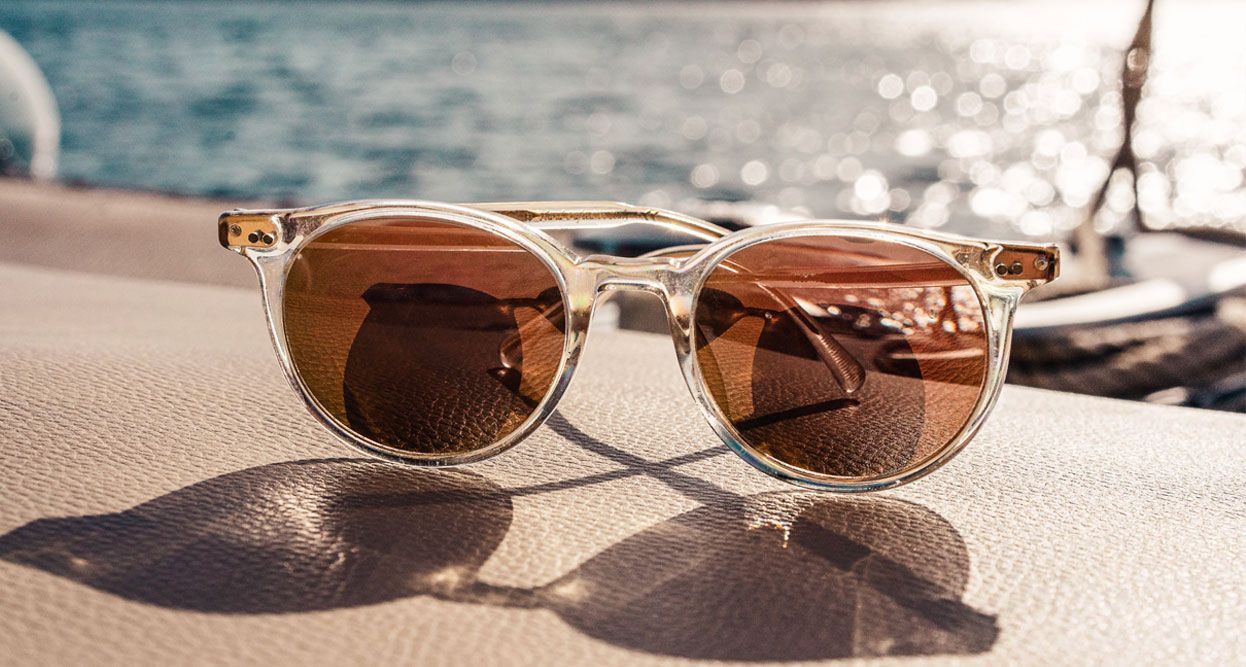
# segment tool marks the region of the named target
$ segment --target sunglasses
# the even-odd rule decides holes
[[[877,491],[913,480],[948,462],[982,425],[1003,384],[1014,311],[1025,292],[1058,276],[1058,250],[1054,246],[974,240],[884,223],[804,220],[729,231],[706,221],[668,211],[613,203],[565,202],[454,205],[414,201],[375,201],[290,210],[226,212],[219,218],[219,241],[255,265],[277,355],[290,382],[319,421],[350,445],[390,461],[433,466],[463,464],[499,454],[533,432],[554,410],[574,374],[596,301],[622,289],[649,292],[663,300],[683,377],[714,430],[741,458],[768,474],[802,486],[838,491]],[[555,238],[576,231],[645,224],[697,240],[636,258],[579,254]]]

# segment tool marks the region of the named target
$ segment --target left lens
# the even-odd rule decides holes
[[[746,444],[763,456],[814,475],[870,480],[911,470],[940,452],[965,427],[983,391],[988,361],[986,314],[971,283],[955,267],[924,251],[893,242],[821,235],[762,242],[732,254],[712,270],[699,293],[694,316],[696,357],[706,390]]]
[[[478,228],[431,219],[396,218],[367,220],[338,226],[312,239],[296,253],[287,274],[283,310],[286,341],[295,370],[316,402],[342,426],[401,453],[462,455],[498,442],[521,426],[554,385],[566,340],[561,292],[554,274],[539,257],[502,236]]]

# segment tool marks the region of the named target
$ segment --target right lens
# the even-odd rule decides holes
[[[987,329],[984,310],[970,281],[952,266],[929,253],[894,242],[822,235],[761,242],[730,255],[710,273],[699,295],[694,316],[697,360],[706,389],[743,439],[754,451],[811,474],[867,480],[908,471],[941,452],[965,426],[981,396],[987,369]]]
[[[564,349],[565,327],[561,293],[554,275],[537,256],[507,239],[484,230],[438,220],[401,217],[361,221],[339,226],[313,239],[296,253],[286,277],[283,315],[286,338],[294,366],[311,395],[336,421],[361,435],[393,449],[416,454],[454,455],[469,453],[499,441],[525,422],[554,384]]]

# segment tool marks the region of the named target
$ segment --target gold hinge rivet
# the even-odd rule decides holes
[[[1036,257],[1034,261],[1034,267],[1039,271],[1046,271],[1049,266],[1049,260],[1045,256],[1041,256]]]
[[[242,232],[240,225],[236,224],[232,224],[229,228],[230,234],[233,236],[240,236]]]

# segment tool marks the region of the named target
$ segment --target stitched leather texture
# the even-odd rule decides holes
[[[6,664],[413,663],[645,664],[693,660],[778,661],[917,656],[931,663],[1228,663],[1246,660],[1246,574],[1239,559],[1246,546],[1244,418],[1008,387],[991,422],[959,458],[922,481],[882,495],[844,497],[800,491],[762,475],[725,450],[700,417],[678,373],[669,339],[641,334],[594,332],[579,374],[554,419],[511,452],[465,469],[402,469],[356,456],[318,427],[286,386],[272,354],[256,291],[168,283],[0,265],[0,495],[0,655]]]

